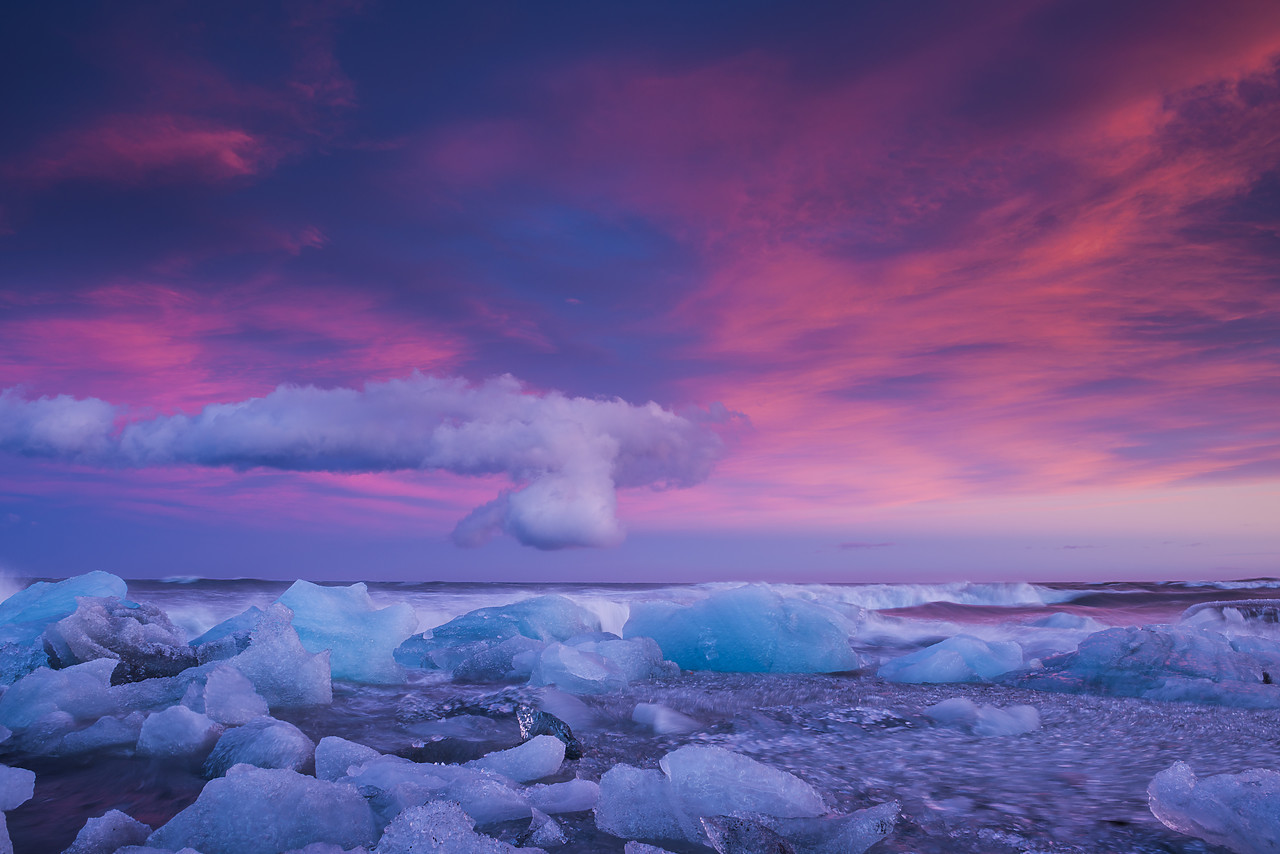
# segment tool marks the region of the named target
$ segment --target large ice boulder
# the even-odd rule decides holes
[[[332,691],[329,652],[311,653],[306,650],[292,625],[292,613],[285,606],[275,603],[267,609],[249,635],[247,649],[225,661],[249,679],[257,693],[263,697],[271,708],[323,705],[332,702]]]
[[[545,852],[537,848],[518,848],[474,831],[475,822],[458,804],[447,801],[432,801],[422,805],[409,807],[399,814],[387,827],[375,850],[375,854],[505,854],[509,852]]]
[[[58,582],[37,582],[12,595],[0,603],[0,642],[27,643],[39,638],[46,626],[76,612],[79,597],[124,597],[127,592],[127,584],[118,577],[102,571],[95,571]]]
[[[151,678],[173,676],[198,663],[195,653],[187,644],[183,632],[171,622],[165,613],[153,605],[137,603],[114,597],[80,597],[75,612],[48,626],[44,633],[44,645],[52,666],[63,667],[102,658],[116,659],[119,663],[112,675],[113,685]]]
[[[1216,632],[1191,626],[1149,626],[1106,629],[1086,637],[1075,652],[1046,659],[1042,669],[1019,676],[1019,684],[1042,690],[1097,693],[1160,700],[1176,700],[1222,704],[1252,708],[1280,708],[1280,656],[1280,643],[1262,638],[1242,638],[1234,640]]]
[[[1169,828],[1241,854],[1274,854],[1280,850],[1280,772],[1255,768],[1238,774],[1222,774],[1198,779],[1186,762],[1176,762],[1169,768],[1156,775],[1148,787],[1149,806],[1153,814]]]
[[[204,854],[275,854],[315,843],[331,843],[346,849],[372,845],[377,837],[370,806],[353,786],[315,779],[289,770],[235,766],[224,776],[207,783],[194,803],[150,835],[147,845],[175,851],[188,846]]]
[[[277,600],[293,612],[293,625],[303,646],[313,654],[329,649],[332,678],[369,683],[397,683],[403,680],[403,671],[393,658],[395,649],[417,630],[417,615],[407,603],[398,603],[379,609],[370,598],[364,582],[345,587],[324,587],[299,579]]]
[[[112,854],[122,847],[143,845],[153,831],[151,827],[118,810],[113,809],[99,817],[89,819],[78,833],[73,844],[62,854]]]
[[[300,770],[313,760],[315,743],[295,726],[287,722],[264,717],[255,720],[246,725],[228,730],[218,739],[204,766],[206,776],[215,777],[224,774],[235,765],[244,764],[262,768]]]
[[[140,755],[162,758],[198,757],[202,758],[209,753],[223,732],[223,727],[206,716],[181,705],[176,705],[147,717],[141,728],[137,742],[137,750]]]
[[[314,756],[316,776],[320,779],[329,780],[337,780],[345,776],[352,767],[360,765],[381,755],[378,751],[370,747],[335,736],[327,736],[322,738],[316,746]]]
[[[1003,709],[992,705],[980,705],[966,698],[956,697],[941,702],[925,709],[925,715],[943,725],[967,730],[981,737],[1019,735],[1040,729],[1040,712],[1032,705],[1015,705]]]
[[[540,735],[516,747],[490,753],[479,759],[466,763],[466,766],[494,772],[516,782],[527,783],[547,777],[559,770],[565,758],[565,743],[551,735]]]
[[[988,681],[1021,667],[1023,658],[1021,647],[1014,641],[987,641],[964,634],[954,636],[915,652],[892,660],[882,665],[878,671],[879,676],[890,681],[906,683],[964,683]]]
[[[653,637],[665,657],[685,669],[736,672],[838,672],[858,669],[863,664],[849,643],[857,628],[849,618],[833,608],[807,600],[782,596],[763,586],[750,586],[714,593],[705,600],[685,607],[668,603],[641,603],[634,605],[623,632],[625,638]]]
[[[719,747],[687,746],[667,754],[660,762],[661,772],[644,770],[617,764],[601,778],[599,802],[596,807],[597,825],[606,832],[623,838],[660,840],[677,839],[706,844],[707,839],[701,817],[747,812],[783,818],[812,817],[827,813],[822,797],[811,785],[791,774]]]

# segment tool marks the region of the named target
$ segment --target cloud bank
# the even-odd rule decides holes
[[[198,414],[146,417],[95,398],[51,397],[28,399],[17,389],[0,390],[0,450],[27,456],[60,459],[91,465],[143,467],[181,465],[354,473],[405,470],[441,470],[463,475],[507,475],[514,486],[461,520],[452,533],[455,543],[477,546],[503,533],[537,549],[614,545],[624,538],[616,512],[618,487],[684,488],[705,480],[725,450],[713,426],[732,417],[721,406],[682,415],[657,405],[529,392],[509,374],[475,386],[456,378],[439,378],[415,374],[406,379],[366,384],[362,389],[283,385],[264,397],[207,406]]]

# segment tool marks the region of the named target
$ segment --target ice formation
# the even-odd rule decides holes
[[[575,779],[564,782],[531,786],[525,789],[524,793],[531,807],[548,814],[585,811],[595,807],[599,799],[599,785],[589,780]]]
[[[848,642],[856,632],[856,625],[841,612],[822,604],[798,598],[784,597],[760,584],[714,593],[704,600],[687,606],[656,602],[635,604],[624,629],[624,638],[653,637],[665,656],[684,669],[747,672],[836,672],[856,670],[863,664]]]
[[[364,582],[345,587],[325,587],[299,579],[277,600],[293,612],[292,624],[303,646],[313,654],[329,649],[332,678],[371,683],[396,683],[403,680],[403,671],[392,657],[397,647],[417,630],[417,618],[411,606],[400,602],[380,609],[371,601]]]
[[[203,759],[215,745],[223,731],[223,727],[206,716],[181,705],[176,705],[147,717],[141,727],[137,742],[137,750],[140,755],[159,757],[180,757],[197,756]]]
[[[206,784],[195,802],[149,836],[148,846],[176,850],[187,846],[205,854],[275,854],[319,842],[340,845],[345,849],[372,845],[377,835],[369,806],[359,792],[350,785],[319,780],[285,769],[266,769],[243,765],[231,768],[226,775]]]
[[[271,708],[322,705],[332,702],[332,688],[328,651],[312,654],[305,649],[291,623],[292,613],[284,605],[272,604],[249,634],[247,649],[225,661],[248,678],[257,693],[263,697]]]
[[[540,852],[537,848],[515,848],[508,844],[476,832],[472,818],[455,803],[444,801],[432,801],[423,805],[410,807],[401,812],[387,827],[375,850],[375,854],[503,854],[507,852]]]
[[[62,667],[108,657],[119,662],[112,674],[112,684],[118,684],[151,678],[173,676],[198,663],[196,655],[188,645],[183,634],[160,609],[151,605],[135,603],[116,597],[81,597],[74,613],[48,626],[43,635],[46,652],[53,667]]]
[[[12,854],[13,850],[6,823],[3,813],[17,808],[30,799],[34,793],[35,773],[26,769],[0,765],[0,854]]]
[[[95,571],[58,582],[36,582],[0,602],[0,642],[15,643],[26,643],[38,639],[47,625],[76,612],[78,597],[124,597],[127,593],[127,585],[121,578],[102,571]]]
[[[335,736],[326,736],[320,740],[315,749],[314,757],[316,776],[320,779],[333,781],[346,776],[350,768],[368,761],[381,755],[376,749]]]
[[[309,764],[314,757],[315,743],[295,726],[286,722],[264,717],[227,731],[221,735],[205,763],[204,772],[207,776],[214,777],[222,775],[235,765],[252,765],[260,768],[298,770]]]
[[[1224,774],[1198,778],[1185,762],[1176,762],[1169,768],[1156,775],[1148,788],[1150,810],[1164,824],[1174,830],[1226,848],[1238,854],[1274,854],[1280,850],[1280,772],[1255,768],[1238,774]]]
[[[565,743],[551,735],[540,735],[516,747],[491,753],[479,759],[466,763],[466,766],[494,772],[516,782],[530,782],[547,777],[557,772],[565,759]]]
[[[267,715],[269,710],[266,700],[254,690],[254,686],[244,674],[231,665],[221,664],[208,671],[201,696],[204,712],[214,721],[227,725],[243,725],[258,717]]]
[[[990,705],[979,705],[969,699],[956,697],[941,702],[925,709],[925,715],[942,724],[969,730],[976,735],[986,737],[1023,734],[1040,729],[1040,714],[1033,705],[1015,705],[1003,709]]]
[[[514,789],[514,783],[499,775],[480,769],[453,765],[420,763],[394,756],[379,756],[350,769],[348,776],[338,781],[350,783],[369,793],[380,821],[388,821],[406,807],[422,805],[432,800],[451,800],[457,802],[477,824],[484,825],[501,821],[529,818],[531,809],[526,797]]]
[[[879,667],[878,675],[890,681],[909,683],[959,683],[987,681],[1019,668],[1022,663],[1022,648],[1014,641],[987,641],[962,633],[912,653],[892,660]]]
[[[89,819],[77,835],[73,844],[63,854],[112,854],[122,847],[144,845],[152,832],[152,828],[118,810],[111,810],[101,816]]]
[[[645,726],[652,730],[655,734],[666,735],[690,732],[700,729],[703,725],[696,720],[661,704],[645,703],[638,703],[634,709],[632,715],[632,720]]]

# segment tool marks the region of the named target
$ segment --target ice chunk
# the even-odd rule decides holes
[[[704,816],[700,820],[712,847],[720,854],[796,854],[796,848],[779,834],[759,821],[743,817],[721,816]]]
[[[387,827],[375,850],[376,854],[502,854],[506,852],[528,852],[541,850],[533,848],[515,848],[508,844],[476,832],[472,818],[456,803],[444,801],[433,801],[423,805],[410,807],[401,812]]]
[[[1280,772],[1255,768],[1238,774],[1222,774],[1198,779],[1186,762],[1176,762],[1169,768],[1156,775],[1148,787],[1149,808],[1159,820],[1171,829],[1229,849],[1237,854],[1272,854],[1280,850]]]
[[[624,854],[673,854],[666,849],[644,843],[638,842],[633,840],[627,842],[624,848]]]
[[[127,752],[131,752],[138,742],[146,716],[141,712],[133,712],[123,718],[103,717],[84,729],[66,734],[57,744],[51,743],[47,752],[63,756],[125,748]]]
[[[40,637],[46,626],[75,612],[78,597],[125,597],[128,588],[123,580],[109,573],[94,571],[58,582],[37,582],[14,594],[0,604],[0,641],[15,643],[28,643]]]
[[[987,681],[1019,668],[1022,664],[1022,649],[1016,642],[986,641],[963,633],[915,652],[892,660],[880,667],[878,675],[890,681],[909,683],[947,683]]]
[[[1022,734],[1040,729],[1040,717],[1037,709],[1029,705],[1017,705],[1003,709],[990,705],[978,705],[969,699],[956,697],[946,700],[925,709],[925,715],[940,723],[969,730],[976,735],[985,737]]]
[[[491,753],[479,759],[468,762],[466,766],[492,771],[517,782],[529,782],[549,776],[559,770],[565,758],[565,743],[551,735],[540,735],[516,747]]]
[[[272,604],[251,633],[247,650],[226,661],[246,676],[271,708],[329,704],[333,700],[328,651],[312,655],[304,648],[291,624],[292,614],[284,605]]]
[[[452,679],[461,682],[496,682],[529,680],[539,653],[548,645],[544,642],[516,635],[492,646],[481,645],[479,651],[460,661],[452,670]]]
[[[150,715],[142,725],[137,742],[137,750],[140,755],[156,757],[203,757],[213,748],[223,731],[223,727],[206,716],[181,705],[175,705],[163,711]]]
[[[531,786],[525,790],[525,795],[532,807],[548,814],[585,811],[595,807],[599,799],[600,786],[591,780],[575,779],[559,783]]]
[[[112,685],[152,678],[173,676],[198,663],[194,651],[188,646],[182,633],[158,607],[135,603],[116,597],[81,597],[74,613],[47,627],[44,633],[45,647],[53,666],[62,667],[102,658],[112,658],[120,662],[113,673]]]
[[[261,622],[265,615],[263,611],[254,605],[244,611],[218,624],[190,642],[201,663],[228,659],[245,651],[248,647],[251,635]]]
[[[32,641],[20,643],[0,643],[0,685],[10,685],[39,668],[48,666],[48,658],[41,641],[37,639]]]
[[[29,770],[22,768],[0,765],[0,812],[6,812],[15,809],[33,796],[34,791],[35,773]]]
[[[381,755],[378,751],[370,747],[335,736],[328,736],[321,739],[314,751],[316,778],[327,780],[336,780],[346,776],[349,768],[362,764]]]
[[[253,683],[235,667],[228,665],[220,665],[208,672],[203,694],[204,713],[217,722],[229,725],[241,725],[268,714],[268,703],[254,690]]]
[[[691,732],[701,728],[702,724],[694,719],[660,704],[646,703],[638,703],[633,711],[632,720],[650,728],[657,734],[664,735]]]
[[[606,634],[590,639],[571,639],[567,644],[580,650],[600,656],[616,667],[626,681],[632,682],[679,674],[679,667],[673,662],[664,660],[661,649],[653,639],[648,637],[635,637],[625,640]]]
[[[344,780],[367,792],[375,790],[380,793],[373,797],[373,804],[379,815],[389,819],[406,807],[420,805],[434,799],[445,799],[457,802],[479,824],[484,825],[507,820],[528,818],[531,814],[529,804],[523,795],[512,788],[512,783],[504,778],[484,770],[459,766],[411,762],[396,756],[380,756],[353,768]]]
[[[403,680],[403,671],[392,657],[394,650],[417,629],[417,617],[411,606],[400,602],[379,610],[371,600],[364,582],[345,587],[324,587],[299,579],[277,600],[293,611],[293,624],[304,647],[314,653],[329,650],[333,678],[369,683],[397,683]]]
[[[544,649],[532,669],[530,685],[554,685],[569,693],[586,694],[611,693],[627,686],[627,678],[614,663],[594,653],[559,643],[552,643]]]
[[[526,843],[541,847],[553,847],[565,844],[568,840],[563,830],[557,822],[546,814],[534,809],[532,815],[530,827],[517,843],[524,849]]]
[[[74,842],[63,854],[114,854],[120,847],[144,845],[152,831],[151,827],[114,808],[98,818],[89,818],[77,835]]]
[[[274,854],[318,842],[339,845],[345,849],[371,845],[377,837],[372,814],[364,798],[350,785],[318,780],[287,770],[236,766],[224,776],[207,783],[194,803],[152,834],[146,843],[150,846],[174,850],[189,846],[204,854]]]
[[[595,808],[595,817],[598,828],[612,835],[626,839],[683,839],[684,835],[679,818],[673,808],[670,781],[661,771],[636,768],[625,764],[618,764],[605,773],[600,779],[598,803]]]
[[[765,815],[764,822],[780,833],[800,851],[809,854],[860,854],[892,833],[901,811],[898,801],[890,801],[873,807],[857,811],[849,815],[832,818],[773,819]]]
[[[705,600],[686,607],[662,603],[636,603],[623,630],[626,638],[652,637],[667,657],[684,669],[747,672],[837,672],[858,669],[862,664],[849,642],[857,627],[844,615],[824,605],[801,599],[784,597],[760,585],[714,593]]]
[[[315,743],[292,724],[270,718],[259,718],[246,725],[226,731],[217,741],[204,766],[205,776],[216,777],[226,773],[232,767],[240,763],[261,768],[297,770],[307,765],[314,757]]]

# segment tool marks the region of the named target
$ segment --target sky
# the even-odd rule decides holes
[[[121,575],[410,580],[794,581],[1107,580],[1280,576],[1280,5],[1270,1],[732,2],[77,2],[16,5],[0,41],[0,573],[55,578],[101,568]]]

